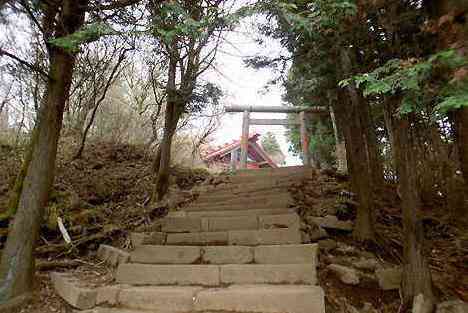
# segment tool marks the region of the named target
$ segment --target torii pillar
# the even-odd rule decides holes
[[[311,166],[311,162],[309,152],[309,138],[307,132],[307,113],[324,114],[324,113],[328,114],[328,110],[321,107],[297,107],[275,106],[230,106],[225,108],[225,112],[243,112],[243,118],[241,144],[241,148],[240,167],[244,169],[247,167],[248,148],[248,138],[250,125],[300,125],[302,157],[304,166]],[[284,119],[250,119],[250,112],[267,113],[294,113],[299,114],[299,119],[294,120]]]

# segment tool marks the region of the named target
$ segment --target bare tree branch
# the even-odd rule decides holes
[[[34,71],[39,73],[46,78],[52,80],[52,79],[46,72],[36,65],[30,63],[6,51],[0,48],[0,56],[6,56],[16,61],[22,65]]]
[[[74,159],[80,158],[84,149],[85,144],[88,132],[91,127],[93,123],[98,109],[100,105],[104,100],[106,96],[109,89],[114,81],[114,79],[117,75],[120,66],[126,57],[126,53],[134,49],[133,47],[129,48],[123,50],[120,55],[118,60],[111,73],[107,81],[103,92],[101,96],[96,103],[93,109],[91,117],[87,125],[83,134],[81,144],[79,149],[74,157]]]

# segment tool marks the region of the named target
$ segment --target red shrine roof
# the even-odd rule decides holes
[[[257,163],[261,163],[266,162],[270,167],[277,168],[278,166],[270,157],[264,149],[257,142],[260,135],[259,133],[251,133],[248,138],[249,145],[248,146],[248,157],[253,160]],[[202,159],[207,162],[211,161],[220,160],[227,155],[228,155],[233,151],[239,149],[241,144],[240,140],[233,140],[233,141],[220,146],[214,147],[209,147],[202,152]],[[253,164],[249,165],[251,163],[248,163],[248,167],[258,167]]]

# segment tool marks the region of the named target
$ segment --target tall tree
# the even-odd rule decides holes
[[[439,0],[428,3],[433,20],[433,24],[437,25],[436,29],[438,36],[438,48],[442,50],[449,48],[457,49],[457,53],[465,58],[468,58],[466,43],[468,36],[468,25],[467,21],[468,15],[468,4],[466,1],[452,0]],[[454,132],[456,140],[461,171],[463,176],[465,191],[465,205],[458,209],[457,217],[465,217],[468,212],[468,172],[468,95],[466,98],[450,109],[450,116],[453,121],[454,127]],[[452,80],[452,84],[459,87],[457,89],[464,90],[465,95],[468,94],[468,65],[463,66],[465,67],[460,68]],[[468,224],[468,220],[461,219],[464,223],[462,224]]]
[[[42,33],[48,53],[49,67],[47,73],[42,73],[47,80],[36,122],[24,160],[23,165],[17,178],[10,203],[10,210],[17,213],[10,224],[9,234],[2,256],[0,266],[0,305],[6,306],[19,302],[30,293],[33,287],[33,280],[35,268],[34,255],[34,248],[39,235],[39,231],[45,208],[54,178],[54,172],[58,141],[62,125],[63,115],[69,94],[76,57],[81,43],[96,39],[96,28],[82,29],[85,24],[86,11],[96,10],[100,12],[129,5],[127,1],[120,1],[109,4],[94,3],[91,7],[89,0],[62,0],[42,3],[22,1],[19,5],[27,14],[35,25]]]
[[[219,94],[213,84],[200,85],[199,77],[210,67],[215,58],[218,46],[222,38],[220,33],[230,27],[232,21],[226,6],[227,0],[219,0],[213,1],[207,0],[195,2],[183,0],[160,4],[153,4],[152,9],[154,36],[161,42],[162,49],[168,60],[166,89],[165,121],[163,138],[154,161],[155,179],[155,185],[152,197],[154,201],[161,200],[167,193],[169,186],[169,174],[172,140],[179,121],[183,113],[200,110],[200,99],[195,91],[202,88],[198,95],[203,94],[214,100]]]
[[[362,95],[356,88],[339,89],[337,85],[339,81],[357,72],[357,58],[362,52],[360,47],[354,43],[360,40],[365,28],[362,24],[355,4],[350,1],[286,1],[264,2],[265,9],[278,19],[278,27],[265,26],[274,37],[280,38],[283,44],[292,53],[293,65],[287,78],[288,96],[301,106],[307,103],[327,107],[332,106],[338,127],[344,135],[349,172],[352,179],[352,185],[360,203],[354,235],[361,241],[374,240],[373,221],[372,215],[374,210],[372,197],[373,185],[372,177],[375,169],[381,170],[381,166],[376,166],[372,162],[379,162],[376,146],[376,139],[369,128],[374,127],[366,99]],[[383,172],[375,173],[375,177],[383,177]],[[328,133],[333,134],[331,121]]]
[[[76,52],[69,52],[64,49],[53,45],[49,45],[49,67],[46,91],[41,106],[36,127],[35,127],[22,169],[15,186],[15,198],[11,205],[16,207],[16,214],[11,226],[0,265],[0,303],[6,303],[31,291],[33,285],[34,261],[33,253],[49,192],[53,181],[57,144],[60,132],[64,109],[71,83]],[[41,8],[42,20],[41,27],[47,42],[52,38],[70,35],[77,31],[83,26],[85,18],[85,9],[88,4],[87,0],[76,1],[65,0],[58,4],[44,4]]]

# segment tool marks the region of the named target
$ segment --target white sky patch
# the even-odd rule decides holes
[[[244,65],[243,58],[262,55],[275,56],[286,53],[278,41],[266,38],[262,47],[254,41],[255,31],[247,19],[235,32],[226,33],[225,41],[219,48],[214,69],[207,72],[204,78],[217,84],[221,87],[226,96],[223,100],[223,105],[279,106],[283,105],[282,96],[286,91],[279,85],[270,86],[266,91],[265,87],[270,80],[276,78],[276,74],[270,69],[255,70]],[[242,113],[227,113],[222,117],[221,125],[214,136],[214,143],[219,145],[240,138],[242,126]],[[258,126],[254,125],[250,127],[250,132],[256,132],[263,134],[269,131],[274,133],[286,158],[286,165],[296,165],[303,163],[289,151],[289,144],[285,135],[286,129],[282,126]],[[251,113],[251,118],[260,118],[279,119],[286,118],[286,114],[270,113]]]
[[[272,56],[287,55],[287,51],[282,48],[279,42],[269,38],[262,37],[265,43],[261,46],[253,40],[258,34],[253,22],[265,21],[263,16],[254,16],[244,20],[236,30],[224,34],[225,38],[219,49],[215,64],[215,68],[210,70],[203,75],[203,79],[213,82],[219,85],[226,95],[223,100],[222,106],[234,104],[238,105],[269,106],[279,106],[284,105],[281,98],[285,91],[280,85],[271,86],[265,91],[266,84],[277,76],[272,69],[255,70],[244,65],[243,58],[263,55]],[[21,57],[27,60],[30,34],[28,21],[13,14],[11,23],[0,25],[2,32],[0,36],[0,45],[5,49],[13,51]],[[222,144],[241,137],[242,113],[224,114],[221,121],[221,126],[214,136],[214,144]],[[285,135],[286,128],[279,126],[251,126],[250,131],[263,134],[269,131],[275,134],[283,152],[286,156],[286,165],[302,164],[301,160],[289,153],[289,144]],[[286,118],[285,114],[252,113],[251,118]],[[239,0],[238,5],[249,3],[249,0]],[[6,61],[1,61],[0,66]]]

